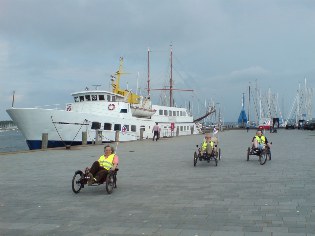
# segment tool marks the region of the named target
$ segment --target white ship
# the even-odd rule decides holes
[[[143,134],[142,138],[153,138],[152,129],[157,121],[161,129],[161,137],[165,137],[196,134],[198,133],[193,117],[186,108],[181,108],[169,106],[152,105],[149,97],[142,97],[128,90],[120,89],[120,77],[123,72],[122,70],[123,60],[121,57],[119,69],[112,78],[113,91],[97,90],[88,90],[72,93],[73,102],[66,104],[65,110],[34,108],[17,108],[13,107],[7,110],[7,112],[24,136],[30,149],[40,149],[42,146],[42,138],[44,133],[48,135],[48,148],[77,145],[82,145],[83,130],[87,135],[87,143],[92,143],[96,141],[104,143],[117,140],[117,131],[119,135],[119,141],[130,141],[140,139],[140,134]]]

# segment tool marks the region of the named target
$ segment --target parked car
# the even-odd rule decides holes
[[[287,123],[285,127],[287,129],[295,129],[295,124],[293,123]]]
[[[314,130],[315,128],[315,121],[306,121],[304,125],[304,129],[307,130]]]

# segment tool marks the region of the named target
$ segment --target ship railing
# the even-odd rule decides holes
[[[39,106],[35,106],[35,108],[40,109],[46,109],[61,110],[62,109],[60,105],[61,104],[53,104],[51,105],[47,105]]]

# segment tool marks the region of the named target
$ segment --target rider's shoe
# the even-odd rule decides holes
[[[97,181],[94,180],[96,180],[92,174],[90,173],[88,173],[87,177],[88,175],[88,186],[90,186]]]

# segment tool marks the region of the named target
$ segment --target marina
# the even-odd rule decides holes
[[[222,155],[217,167],[205,161],[193,167],[193,153],[196,145],[202,141],[203,135],[182,136],[162,139],[158,142],[148,140],[120,143],[116,152],[120,159],[117,187],[111,195],[107,194],[104,186],[88,187],[81,190],[80,194],[73,194],[71,187],[71,180],[75,171],[91,165],[103,151],[103,145],[76,146],[69,150],[63,149],[49,149],[45,151],[31,151],[2,154],[0,158],[0,176],[3,181],[0,184],[0,235],[159,235],[205,235],[212,236],[227,235],[305,236],[315,235],[314,212],[315,185],[313,179],[315,162],[313,157],[315,137],[313,131],[289,130],[281,129],[275,134],[267,134],[268,140],[273,142],[272,151],[272,161],[267,161],[265,165],[260,165],[257,158],[253,157],[246,161],[246,150],[255,131],[231,130],[218,133]],[[292,149],[292,143],[297,147]]]

